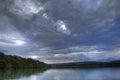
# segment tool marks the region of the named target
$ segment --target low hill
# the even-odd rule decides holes
[[[18,56],[6,55],[5,54],[0,52],[0,69],[43,69],[49,67],[48,65],[42,62],[28,58],[23,58]]]
[[[120,69],[120,60],[115,60],[117,61],[103,62],[97,62],[93,61],[87,62],[83,62],[71,63],[67,63],[55,64],[51,64],[52,68],[103,68],[107,67],[108,69],[108,67],[112,68],[116,68],[119,67]]]

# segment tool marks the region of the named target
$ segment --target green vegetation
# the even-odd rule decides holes
[[[92,61],[94,62],[90,61],[92,62],[85,62],[71,63],[67,63],[55,64],[51,64],[52,68],[120,68],[120,60],[117,60],[117,61],[103,62],[98,62]]]
[[[1,70],[10,69],[44,69],[50,67],[48,65],[42,62],[28,58],[26,59],[27,58],[22,58],[18,56],[6,55],[5,54],[0,52],[0,70],[3,69]]]

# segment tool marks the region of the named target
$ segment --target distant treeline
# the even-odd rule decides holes
[[[47,68],[50,66],[42,62],[28,58],[23,58],[18,56],[6,55],[5,54],[0,52],[0,70],[3,69],[42,69]]]
[[[52,68],[107,68],[105,67],[109,68],[107,67],[114,68],[120,68],[120,60],[117,60],[117,61],[103,62],[93,62],[95,61],[91,62],[93,61],[89,62],[85,62],[71,63],[67,63],[55,64],[51,64]]]

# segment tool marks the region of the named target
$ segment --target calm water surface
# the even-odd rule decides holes
[[[103,69],[50,69],[45,71],[35,70],[27,70],[11,71],[1,71],[0,74],[0,80],[120,80],[120,68],[105,68]]]

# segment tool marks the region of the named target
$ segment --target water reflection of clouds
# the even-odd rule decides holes
[[[32,77],[31,75],[29,80],[37,80],[37,76],[36,75],[32,75]]]
[[[119,72],[120,74],[120,69],[74,69],[76,70],[72,69],[74,70],[70,69],[72,70],[67,69],[69,70],[64,69],[56,70],[58,69],[54,70],[49,70],[45,72],[41,75],[39,76],[38,74],[37,79],[40,80],[38,79],[43,80],[41,79],[46,80],[117,80],[118,79],[119,80],[120,79]]]
[[[38,72],[34,74],[33,72],[33,74],[31,73],[30,75],[25,75],[24,72],[22,76],[22,72],[20,76],[21,77],[15,76],[13,78],[13,74],[10,75],[9,73],[9,79],[7,80],[119,80],[120,78],[119,73],[120,75],[120,69],[118,68],[102,68],[100,69],[53,69],[47,70],[43,72]],[[3,75],[5,80],[6,80],[6,76],[8,76],[8,74],[4,74],[6,75]],[[0,78],[2,80],[3,80],[1,75]],[[16,75],[15,72],[14,75]],[[27,72],[25,73],[27,74]]]

